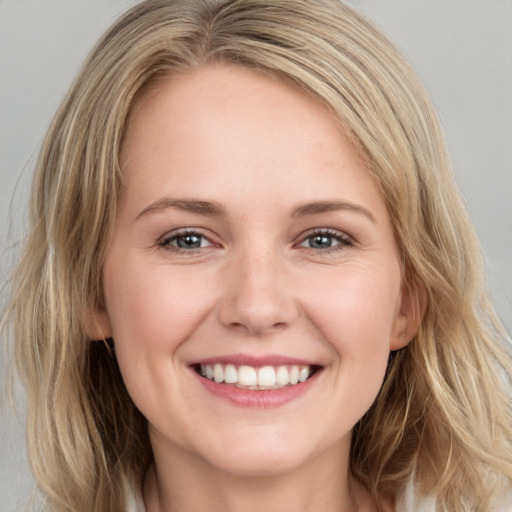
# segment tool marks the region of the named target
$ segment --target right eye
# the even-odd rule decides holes
[[[174,250],[179,250],[190,251],[197,250],[215,245],[210,240],[200,233],[194,230],[187,230],[171,233],[163,238],[159,243],[160,247],[167,248]]]

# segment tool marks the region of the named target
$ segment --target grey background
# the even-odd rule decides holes
[[[351,4],[363,11],[386,32],[413,64],[433,98],[445,130],[457,178],[480,237],[486,257],[488,281],[498,312],[510,332],[512,326],[512,0],[352,0]],[[0,242],[0,281],[5,281],[16,255],[16,241],[23,232],[29,181],[39,146],[52,116],[84,57],[100,35],[123,10],[137,2],[131,0],[0,0]],[[0,512],[14,511],[23,505],[31,486],[23,445],[23,413],[16,418],[4,409],[0,417]],[[17,402],[23,404],[20,392]],[[5,373],[5,363],[0,369]]]

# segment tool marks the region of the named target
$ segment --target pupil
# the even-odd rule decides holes
[[[196,235],[191,234],[189,235],[184,235],[178,238],[177,239],[177,246],[180,248],[199,248],[201,245],[201,241],[200,237]]]
[[[313,237],[311,243],[311,247],[316,248],[327,248],[332,246],[332,241],[331,237],[323,235],[318,235]]]

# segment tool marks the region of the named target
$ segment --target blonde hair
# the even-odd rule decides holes
[[[512,415],[506,385],[512,373],[511,358],[504,347],[505,339],[485,294],[478,244],[454,184],[439,124],[426,93],[406,62],[382,34],[364,17],[336,0],[148,0],[131,9],[105,35],[88,58],[53,120],[37,164],[31,206],[31,230],[13,280],[14,288],[9,314],[13,315],[17,365],[26,388],[28,405],[28,449],[32,470],[51,511],[100,511],[123,510],[127,484],[140,481],[151,459],[146,422],[127,394],[118,368],[111,340],[93,341],[86,336],[87,312],[102,307],[101,270],[111,235],[122,182],[119,155],[130,112],[138,97],[157,80],[210,63],[223,62],[251,68],[304,92],[333,112],[359,149],[385,199],[394,226],[406,284],[420,291],[422,307],[420,331],[406,348],[391,354],[385,382],[373,406],[357,425],[353,433],[351,470],[375,496],[397,496],[413,473],[420,491],[437,496],[437,511],[488,510],[493,496],[512,479]]]

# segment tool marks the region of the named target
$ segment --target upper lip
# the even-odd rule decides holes
[[[192,366],[201,364],[205,365],[224,364],[232,364],[236,366],[241,366],[243,365],[255,367],[290,365],[309,365],[322,366],[317,363],[309,360],[281,355],[264,355],[236,354],[232,354],[228,355],[218,356],[204,358],[192,361],[189,366]]]

